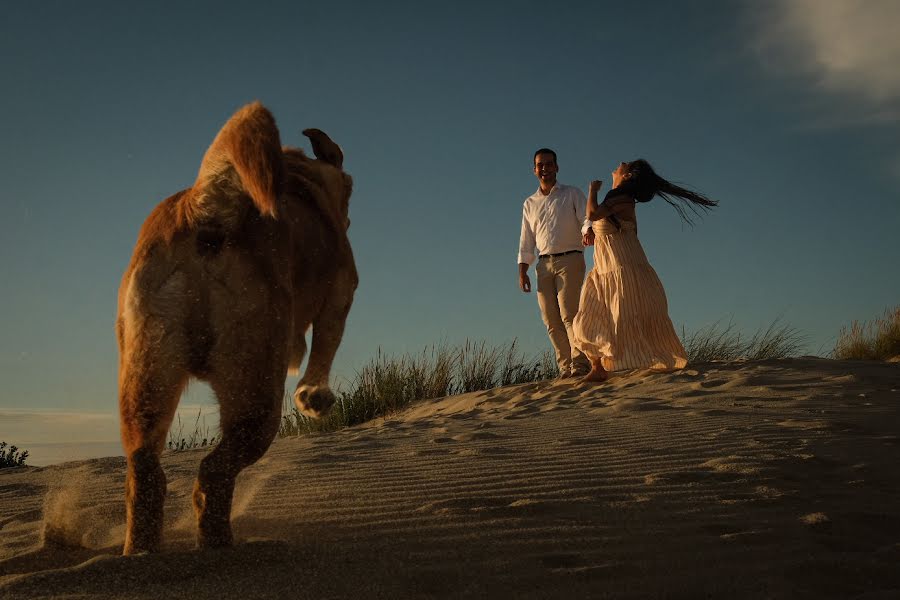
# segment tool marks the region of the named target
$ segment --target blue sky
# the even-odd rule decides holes
[[[0,379],[0,439],[20,444],[115,441],[116,351],[113,329],[117,286],[144,218],[165,197],[192,184],[204,151],[224,121],[241,105],[258,98],[275,113],[284,143],[308,148],[300,130],[317,126],[342,145],[355,184],[350,232],[361,280],[334,374],[348,378],[380,348],[389,355],[418,351],[434,343],[482,339],[498,344],[517,338],[528,353],[550,349],[534,296],[518,292],[515,267],[522,200],[538,186],[530,168],[533,150],[546,145],[559,152],[560,181],[585,188],[593,177],[608,181],[617,162],[644,156],[667,178],[689,184],[720,200],[721,206],[691,229],[662,201],[639,207],[641,240],[667,291],[672,321],[692,331],[724,318],[751,332],[780,318],[807,334],[810,353],[828,352],[842,324],[879,315],[900,300],[900,237],[900,71],[900,4],[889,0],[708,1],[642,2],[640,13],[621,3],[457,2],[432,6],[416,3],[180,3],[46,2],[9,5],[0,26],[0,159],[3,218],[0,222]],[[202,386],[194,386],[183,402],[187,411],[208,401]]]

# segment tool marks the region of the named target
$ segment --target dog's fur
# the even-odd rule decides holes
[[[120,287],[116,328],[120,353],[119,400],[122,439],[127,458],[125,554],[160,549],[166,482],[159,458],[183,388],[192,376],[209,382],[220,403],[221,442],[202,460],[193,495],[201,548],[231,544],[230,511],[236,475],[264,455],[278,429],[286,372],[298,368],[306,352],[305,333],[312,326],[312,347],[307,368],[294,393],[295,404],[306,414],[321,416],[335,401],[327,382],[358,280],[347,232],[351,178],[342,171],[342,150],[320,130],[307,129],[316,159],[308,158],[300,149],[282,148],[274,118],[261,104],[255,102],[240,109],[222,128],[204,157],[195,184],[160,203],[145,222]]]

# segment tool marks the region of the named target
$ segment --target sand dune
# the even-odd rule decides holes
[[[432,598],[482,597],[513,598],[898,598],[900,587],[900,364],[799,360],[703,365],[672,374],[630,373],[597,387],[568,381],[527,384],[425,402],[392,417],[334,433],[276,441],[262,460],[239,476],[233,513],[236,547],[219,551],[194,550],[190,490],[203,450],[165,455],[164,466],[169,480],[163,553],[122,558],[124,459],[97,459],[39,468],[0,471],[0,598]]]

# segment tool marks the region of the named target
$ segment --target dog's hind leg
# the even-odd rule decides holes
[[[152,349],[164,345],[166,341],[153,343],[146,330],[125,349],[120,363],[119,394],[121,434],[127,461],[126,492],[126,532],[123,553],[128,554],[157,551],[161,542],[163,521],[163,509],[166,491],[166,480],[159,458],[182,391],[188,379],[188,373],[169,363],[161,353]]]
[[[278,430],[284,386],[284,362],[278,362],[275,370],[268,361],[260,361],[265,365],[266,373],[251,365],[232,365],[230,376],[210,378],[210,382],[219,400],[220,412],[221,442],[202,460],[193,493],[193,503],[198,522],[198,547],[218,547],[231,545],[233,540],[230,519],[235,480],[240,471],[254,463],[266,452]]]

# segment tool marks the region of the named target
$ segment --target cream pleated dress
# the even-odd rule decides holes
[[[687,356],[668,315],[667,301],[663,287],[655,271],[648,261],[637,236],[636,222],[620,218],[621,230],[607,218],[592,222],[595,235],[594,264],[583,285],[578,312],[573,324],[576,345],[594,362],[599,356],[603,368],[609,371],[640,369],[670,370],[683,368],[687,362]]]

